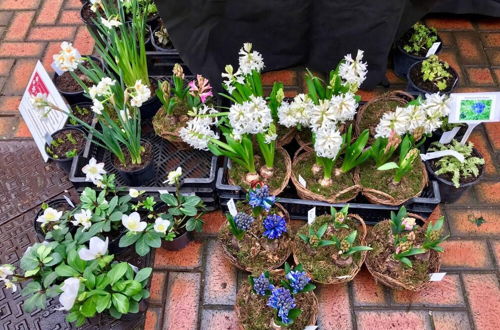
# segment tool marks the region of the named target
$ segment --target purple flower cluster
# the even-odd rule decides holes
[[[273,290],[271,295],[268,300],[267,304],[268,306],[278,310],[278,316],[283,323],[287,324],[291,321],[288,317],[290,310],[296,307],[295,300],[289,290],[285,288],[281,287],[277,287],[273,289]]]
[[[271,239],[275,239],[280,237],[284,234],[283,233],[287,232],[286,221],[284,218],[276,214],[272,214],[274,215],[269,215],[264,219],[263,224],[265,230],[263,234],[263,236],[268,238]]]
[[[310,281],[310,279],[306,273],[307,272],[299,271],[290,271],[286,276],[286,277],[289,281],[290,285],[292,289],[292,294],[296,294],[302,291]]]
[[[238,229],[246,231],[250,228],[252,224],[255,220],[252,216],[244,213],[239,212],[234,218],[234,221]]]
[[[267,291],[272,290],[274,287],[270,282],[268,278],[266,277],[264,273],[263,273],[258,277],[253,279],[253,288],[255,292],[259,295],[265,296],[267,293]]]
[[[273,205],[275,202],[276,197],[271,195],[269,195],[269,188],[267,185],[261,186],[263,187],[253,189],[249,191],[249,203],[253,208],[257,207],[261,207],[268,211]]]

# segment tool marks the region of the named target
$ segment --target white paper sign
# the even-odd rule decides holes
[[[444,276],[445,278],[446,272],[442,273],[431,273],[430,276],[430,281],[439,281],[443,280]]]
[[[237,215],[237,211],[235,203],[233,199],[230,199],[228,203],[227,202],[228,209],[231,215],[234,217]]]
[[[300,175],[299,174],[298,179],[299,183],[304,187],[307,187],[307,183],[305,179]]]
[[[440,151],[432,152],[420,155],[422,160],[425,161],[432,159],[440,158],[443,157],[448,156],[452,156],[456,158],[457,158],[462,164],[465,160],[464,156],[460,153],[453,150],[443,150],[445,151]]]
[[[491,122],[500,121],[500,105],[499,101],[500,97],[500,92],[486,92],[482,93],[454,93],[450,94],[450,106],[449,123],[459,123],[478,124],[482,122]]]
[[[316,208],[314,207],[308,211],[308,224],[310,225],[315,221],[316,217]]]
[[[439,143],[444,144],[449,144],[453,139],[456,135],[460,129],[460,127],[455,127],[450,131],[443,132],[443,133],[439,141]]]
[[[50,111],[47,116],[42,118],[39,111],[34,108],[30,99],[40,93],[46,95],[49,102],[53,103],[61,109],[67,112],[70,111],[68,107],[44,68],[39,60],[32,74],[25,92],[19,106],[19,110],[41,154],[44,161],[48,161],[48,156],[45,150],[45,142],[50,139],[50,135],[64,126],[67,119],[67,115],[59,111]]]
[[[435,55],[441,44],[441,42],[435,42],[429,49],[426,55],[426,57],[433,56],[431,55]]]

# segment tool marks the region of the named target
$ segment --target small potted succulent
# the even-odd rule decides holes
[[[437,42],[441,42],[439,37],[435,28],[426,26],[425,24],[418,22],[413,25],[411,29],[405,33],[401,39],[397,42],[393,60],[393,66],[395,74],[402,78],[406,78],[410,67],[415,63],[425,59],[430,48]],[[435,52],[435,55],[441,50],[441,44]]]
[[[318,301],[313,291],[315,287],[308,276],[303,270],[301,264],[292,269],[286,262],[284,270],[276,270],[262,273],[258,276],[248,276],[248,282],[243,283],[237,294],[235,309],[241,329],[290,329],[303,330],[310,326],[315,326],[318,312]]]
[[[228,221],[221,226],[218,236],[219,241],[228,260],[238,268],[251,272],[258,272],[277,268],[282,265],[291,254],[291,238],[288,227],[289,217],[287,213],[280,204],[275,203],[275,196],[269,195],[269,186],[257,184],[248,192],[246,202],[236,202],[237,213],[233,216],[230,212],[226,216]]]
[[[50,159],[55,162],[62,169],[67,173],[69,173],[72,164],[73,158],[81,154],[85,148],[86,140],[86,135],[84,131],[78,128],[68,127],[57,131],[52,134],[50,143],[46,143],[45,150]]]
[[[458,74],[447,62],[439,59],[437,55],[433,55],[428,58],[411,66],[408,72],[408,85],[407,89],[409,93],[428,94],[440,92],[443,93],[451,93],[458,83]]]
[[[391,212],[391,219],[377,223],[368,234],[367,242],[374,250],[369,251],[365,262],[369,271],[377,281],[391,288],[418,291],[430,280],[429,275],[439,271],[440,265],[440,253],[444,251],[440,245],[448,236],[442,238],[444,216],[434,222],[428,222],[423,226],[418,225],[416,220],[425,221],[417,215],[407,213],[404,206],[397,213]]]
[[[332,206],[330,215],[323,215],[316,218],[312,224],[306,224],[299,229],[294,239],[293,252],[294,259],[297,264],[302,264],[304,269],[315,282],[326,284],[334,284],[351,281],[359,271],[366,257],[366,252],[372,249],[365,245],[365,238],[367,233],[366,226],[362,218],[357,215],[348,213],[348,205],[337,211]]]
[[[468,142],[463,145],[455,139],[450,144],[444,145],[438,142],[433,142],[427,152],[444,151],[451,150],[459,153],[466,159],[462,162],[454,156],[445,156],[441,158],[426,161],[426,166],[430,175],[438,181],[441,197],[441,201],[445,203],[452,203],[458,200],[467,189],[479,182],[484,171],[484,166],[485,162],[481,154],[474,148],[472,143]]]

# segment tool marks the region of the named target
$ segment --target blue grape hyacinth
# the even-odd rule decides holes
[[[276,214],[271,214],[273,215],[269,215],[263,220],[263,225],[265,229],[263,236],[268,238],[271,239],[276,239],[282,236],[284,234],[283,233],[287,232],[286,221],[284,218]]]
[[[290,310],[296,307],[295,299],[293,297],[291,293],[288,289],[282,287],[274,288],[269,299],[268,298],[267,306],[271,307],[278,310],[278,317],[280,317],[281,321],[286,324],[290,323],[290,319],[288,317]]]
[[[240,212],[234,217],[234,221],[238,229],[246,231],[249,230],[252,224],[255,220],[252,216],[245,213]]]
[[[253,189],[249,191],[249,203],[253,208],[257,207],[261,207],[268,211],[274,204],[275,202],[276,197],[271,195],[269,195],[269,188],[267,185],[261,186],[263,187]]]
[[[273,290],[274,286],[270,283],[269,279],[266,277],[264,273],[263,273],[258,277],[253,279],[253,288],[255,292],[259,295],[265,296],[269,290]]]
[[[310,281],[310,279],[306,272],[300,271],[290,271],[286,276],[286,277],[289,281],[292,291],[293,294],[296,294],[302,291]]]
[[[484,111],[485,107],[486,107],[484,103],[478,102],[477,102],[472,105],[472,107],[473,109],[476,114],[480,114]]]

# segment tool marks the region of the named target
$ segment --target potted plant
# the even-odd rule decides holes
[[[289,218],[288,214],[281,205],[275,203],[276,199],[269,191],[269,186],[258,184],[248,191],[246,202],[238,201],[236,205],[237,214],[226,214],[227,222],[222,225],[219,231],[218,238],[227,259],[238,268],[251,272],[258,272],[277,268],[281,266],[291,254],[291,237],[288,226]]]
[[[181,131],[194,116],[201,114],[217,112],[213,109],[212,92],[212,88],[208,80],[201,75],[197,75],[195,80],[188,83],[185,78],[182,66],[176,62],[173,68],[172,85],[168,80],[160,81],[159,87],[156,91],[158,97],[162,104],[162,108],[157,112],[152,121],[155,133],[173,144],[179,149],[184,149],[189,148],[188,144],[184,142],[180,136]]]
[[[53,161],[62,169],[67,173],[69,173],[72,164],[73,158],[82,153],[86,143],[86,135],[84,131],[75,127],[66,127],[51,134],[50,142],[45,144],[45,150],[50,159]]]
[[[312,111],[315,105],[308,94],[299,93],[291,101],[283,100],[277,111],[280,127],[286,128],[298,142],[300,146],[307,146],[312,141],[311,132],[309,128],[311,111]]]
[[[71,111],[75,117],[88,124],[88,125],[92,125],[95,113],[93,112],[91,108],[93,104],[88,102],[84,102],[82,103],[78,103],[71,106]],[[69,117],[66,123],[65,127],[69,127],[82,128],[82,126],[76,120]]]
[[[463,145],[455,139],[450,144],[444,145],[438,142],[433,142],[427,152],[444,151],[451,150],[460,153],[464,158],[463,162],[453,156],[445,156],[441,158],[429,160],[425,162],[429,174],[438,181],[442,202],[447,203],[452,203],[458,200],[467,189],[479,182],[483,174],[485,161],[480,153],[474,148],[472,143],[469,142]]]
[[[418,291],[429,281],[429,275],[439,271],[440,263],[439,253],[445,251],[440,245],[449,236],[441,237],[444,216],[434,222],[427,222],[423,227],[417,224],[417,220],[424,221],[419,216],[407,213],[403,206],[397,213],[391,212],[391,219],[377,223],[369,233],[366,241],[374,249],[368,252],[366,263],[368,270],[377,281],[391,288]]]
[[[411,29],[405,33],[401,39],[397,43],[393,58],[393,66],[395,74],[402,78],[406,78],[410,67],[415,63],[425,59],[430,48],[437,42],[441,42],[436,30],[434,27],[429,27],[422,23],[418,22],[413,25]],[[440,50],[441,44],[435,52],[436,55]]]
[[[428,94],[440,92],[443,93],[451,93],[458,83],[458,73],[445,61],[440,60],[437,55],[433,55],[428,58],[411,66],[408,72],[408,85],[407,90],[411,93]]]
[[[51,231],[59,227],[67,222],[67,217],[69,213],[65,211],[70,211],[72,207],[67,200],[63,199],[55,199],[46,203],[42,203],[40,209],[37,213],[35,217],[34,224],[34,228],[38,238],[42,241],[47,240],[51,240],[46,238],[46,234]]]
[[[286,262],[284,270],[277,270],[262,273],[258,276],[248,276],[248,282],[244,281],[237,294],[235,309],[241,329],[306,329],[308,325],[315,326],[318,312],[318,301],[313,291],[316,287],[310,283],[310,279],[299,264],[293,270]]]
[[[169,34],[165,25],[164,24],[160,24],[160,25],[153,30],[152,29],[151,39],[153,47],[159,52],[167,52],[175,49],[170,39]]]
[[[336,284],[351,281],[359,271],[366,257],[366,252],[372,249],[366,245],[365,238],[367,233],[366,226],[362,218],[354,214],[348,214],[349,205],[347,205],[337,212],[332,206],[330,215],[323,215],[316,218],[312,224],[306,224],[299,229],[294,239],[293,252],[294,259],[297,264],[302,264],[303,268],[315,282],[326,284]]]
[[[152,268],[135,269],[126,262],[113,262],[114,256],[107,253],[108,241],[93,237],[90,241],[89,246],[77,244],[69,234],[64,242],[37,243],[27,249],[20,262],[20,267],[24,274],[16,274],[14,266],[8,264],[0,266],[1,277],[6,286],[15,292],[17,288],[15,283],[28,280],[32,280],[23,288],[22,295],[26,296],[23,306],[24,311],[30,313],[37,309],[45,309],[47,299],[58,297],[62,309],[68,312],[66,320],[73,323],[77,326],[81,326],[89,319],[101,313],[107,313],[118,319],[127,314],[144,312],[143,299],[149,297],[149,292],[146,288]]]

